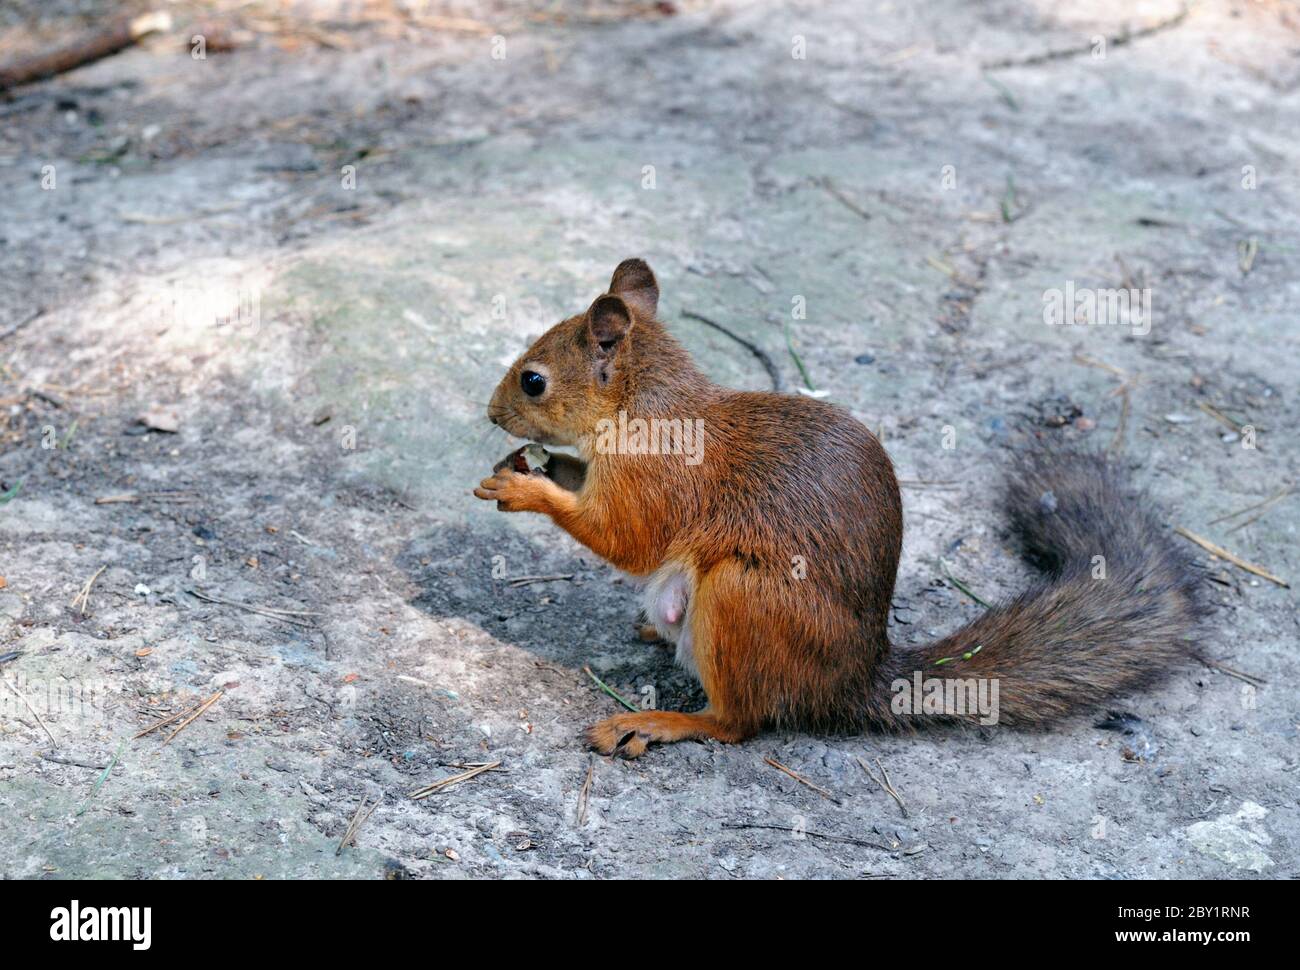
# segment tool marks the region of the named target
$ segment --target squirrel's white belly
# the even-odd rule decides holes
[[[643,591],[643,608],[648,620],[665,640],[676,644],[676,662],[698,679],[699,673],[695,662],[690,625],[690,614],[693,597],[693,578],[687,567],[680,563],[667,562],[651,575]]]

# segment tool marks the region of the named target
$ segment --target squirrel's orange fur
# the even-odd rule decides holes
[[[1000,680],[1002,722],[1041,723],[1108,694],[1147,682],[1186,654],[1185,636],[1198,612],[1187,562],[1101,458],[1036,450],[1022,456],[1011,490],[1012,520],[1050,577],[1017,599],[931,646],[891,652],[886,628],[902,541],[901,500],[890,460],[875,436],[843,410],[805,397],[735,391],[712,384],[655,316],[659,286],[642,260],[626,260],[588,311],[553,326],[515,363],[494,393],[488,416],[512,434],[547,444],[576,446],[583,459],[555,454],[549,475],[515,473],[506,461],[474,491],[503,510],[545,513],[583,544],[619,568],[685,594],[685,609],[677,635],[679,659],[698,674],[710,703],[701,713],[642,712],[617,715],[588,728],[587,741],[599,751],[636,757],[651,743],[705,737],[737,742],[770,725],[827,729],[918,724],[922,714],[898,714],[890,707],[889,684],[914,672]],[[681,454],[630,454],[597,446],[601,421],[617,422],[621,411],[629,418],[702,421],[704,441],[698,464]],[[1109,579],[1096,581],[1087,568],[1098,554],[1107,558]]]

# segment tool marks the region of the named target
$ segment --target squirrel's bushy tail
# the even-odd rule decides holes
[[[1167,528],[1162,526],[1146,495],[1129,487],[1120,472],[1101,455],[1037,447],[1022,454],[1011,473],[1006,506],[1028,556],[1047,574],[1029,590],[941,640],[920,648],[893,648],[878,668],[869,717],[880,726],[916,727],[931,721],[990,722],[974,710],[927,713],[895,698],[903,692],[897,682],[931,678],[997,682],[997,724],[1044,724],[1082,709],[1093,708],[1112,695],[1148,685],[1196,654],[1187,639],[1203,609],[1197,595],[1199,577]]]

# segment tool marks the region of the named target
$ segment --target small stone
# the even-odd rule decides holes
[[[156,405],[149,409],[138,418],[138,422],[147,429],[167,433],[176,433],[179,429],[179,413],[174,409]]]

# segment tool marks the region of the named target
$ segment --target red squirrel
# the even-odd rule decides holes
[[[928,721],[974,723],[975,712],[921,714],[890,703],[899,682],[921,676],[990,679],[998,685],[1001,723],[1043,724],[1154,680],[1194,653],[1188,638],[1200,613],[1195,573],[1145,501],[1101,455],[1041,446],[1022,449],[1010,471],[1007,505],[1013,527],[1046,576],[1022,594],[931,645],[893,648],[886,632],[904,532],[901,499],[891,460],[876,437],[846,411],[810,397],[730,390],[710,382],[656,316],[659,289],[646,262],[632,258],[617,266],[605,295],[543,334],[510,369],[493,394],[487,417],[513,435],[544,444],[575,447],[581,458],[554,453],[549,474],[520,472],[506,459],[473,492],[506,512],[541,512],[616,568],[645,578],[645,612],[659,634],[677,644],[677,661],[700,679],[709,703],[694,714],[655,710],[619,714],[588,727],[585,740],[598,752],[636,758],[651,744],[705,738],[737,743],[768,727],[829,731],[914,727]],[[645,453],[646,447],[618,447],[610,429],[639,418],[652,426],[701,428],[703,446],[684,454]]]

